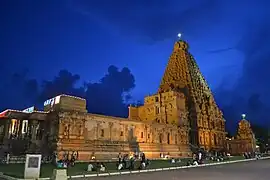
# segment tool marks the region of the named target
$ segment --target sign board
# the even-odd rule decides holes
[[[23,112],[30,113],[32,113],[35,109],[33,105],[32,107],[30,107],[26,109],[23,110]]]
[[[55,97],[45,101],[44,104],[44,106],[50,105],[51,106],[55,105],[53,104],[58,104],[60,101],[60,96],[57,96]]]
[[[33,154],[26,154],[26,160],[25,165],[24,178],[27,179],[38,179],[40,175],[41,159],[41,155]]]

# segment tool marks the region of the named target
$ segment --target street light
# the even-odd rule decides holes
[[[243,120],[244,119],[246,118],[246,114],[243,114],[241,115]]]

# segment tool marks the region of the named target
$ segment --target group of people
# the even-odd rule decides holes
[[[105,163],[101,163],[97,162],[96,164],[89,163],[88,166],[87,171],[94,171],[105,172],[106,168],[104,164]]]
[[[76,156],[73,152],[71,155],[71,157],[69,154],[65,154],[62,159],[58,160],[56,157],[56,164],[58,168],[64,168],[71,167],[75,166]]]
[[[141,155],[135,154],[131,155],[125,154],[123,155],[120,153],[119,152],[118,159],[116,166],[117,166],[117,170],[123,170],[127,169],[130,170],[134,170],[135,168],[135,161],[140,161],[140,165],[138,169],[142,170],[147,168],[149,166],[150,162],[146,157],[144,153],[139,154]],[[88,165],[87,171],[94,171],[103,172],[107,169],[106,168],[104,164],[105,163],[101,163],[97,162],[96,164],[90,162]]]
[[[243,155],[245,159],[256,158],[256,159],[260,159],[261,158],[261,154],[259,153],[254,152],[254,153],[249,152],[245,152]]]
[[[200,150],[199,152],[193,154],[192,160],[193,161],[189,160],[186,165],[188,166],[195,165],[195,166],[201,164],[203,164],[204,163],[203,158],[204,160],[203,154]]]
[[[119,152],[118,159],[117,168],[118,170],[122,170],[126,169],[133,170],[135,169],[135,161],[140,160],[140,164],[139,169],[145,169],[149,166],[150,162],[146,157],[144,153],[139,154],[141,155],[135,154],[129,156],[128,154],[123,155],[120,153]]]

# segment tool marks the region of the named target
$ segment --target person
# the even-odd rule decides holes
[[[139,169],[141,170],[146,169],[146,163],[142,161],[141,162]]]
[[[94,167],[90,162],[88,165],[87,171],[91,172],[92,170],[93,172]]]
[[[173,157],[171,160],[172,165],[173,164],[175,163],[175,159]]]
[[[103,172],[106,170],[104,163],[101,163],[100,166],[100,171]]]
[[[142,162],[145,162],[146,157],[144,153],[142,153]]]
[[[199,165],[197,161],[195,160],[193,163],[193,165],[198,166]]]
[[[127,169],[127,166],[128,154],[125,154],[122,161],[123,167],[123,169]]]
[[[57,162],[57,166],[58,168],[62,168],[63,166],[63,161],[62,160],[58,160]]]
[[[118,166],[118,170],[122,170],[123,168],[123,163],[120,163]]]
[[[202,153],[200,151],[198,154],[198,160],[201,161],[202,159]]]
[[[63,163],[63,168],[67,168],[68,167],[68,163],[69,162],[65,161]]]
[[[132,170],[134,169],[134,162],[135,164],[134,160],[135,161],[133,156],[131,156],[130,160],[130,164],[129,169]]]
[[[73,154],[70,160],[70,165],[73,167],[75,164],[75,156]]]
[[[118,163],[119,165],[122,161],[122,156],[120,152],[118,155]]]
[[[11,154],[7,153],[6,158],[6,164],[9,164],[10,160],[10,155]]]

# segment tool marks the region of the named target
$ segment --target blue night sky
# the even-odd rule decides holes
[[[30,100],[20,93],[22,87],[18,83],[12,84],[10,79],[15,72],[24,82],[31,78],[41,85],[44,80],[53,81],[60,70],[64,69],[73,74],[78,74],[80,79],[74,88],[80,87],[83,82],[97,82],[108,73],[108,66],[113,65],[120,69],[127,67],[134,76],[135,80],[135,86],[129,89],[133,101],[142,100],[145,95],[156,92],[178,34],[181,31],[183,39],[190,43],[190,51],[198,62],[201,70],[215,94],[218,103],[224,111],[226,118],[235,123],[240,118],[240,114],[245,112],[251,121],[265,124],[268,120],[264,112],[269,110],[269,94],[270,86],[267,81],[270,74],[268,68],[270,55],[269,50],[270,38],[268,32],[270,25],[269,2],[261,0],[222,0],[194,0],[188,1],[172,0],[76,0],[2,0],[0,7],[1,22],[0,33],[1,86],[1,108],[21,108],[31,104]]]

